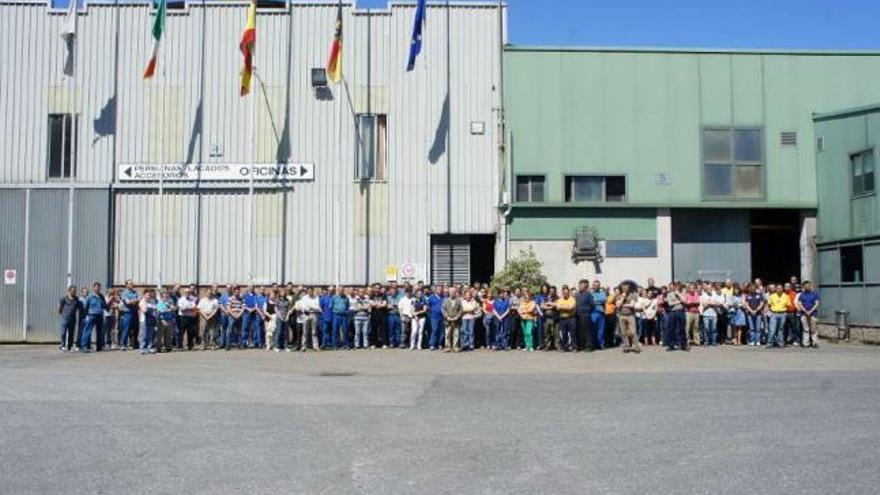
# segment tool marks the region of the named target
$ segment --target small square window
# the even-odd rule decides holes
[[[738,162],[762,162],[762,131],[753,129],[737,129],[734,133],[734,160]]]
[[[708,199],[720,200],[733,199],[762,199],[764,192],[764,155],[763,130],[759,128],[704,128],[703,133],[703,195]]]
[[[626,192],[625,177],[621,176],[610,176],[605,178],[605,197],[607,202],[624,202],[626,197]]]
[[[545,180],[544,176],[517,176],[516,181],[516,202],[543,202],[545,194]]]
[[[624,176],[565,176],[565,202],[622,202],[626,201],[626,182]]]
[[[604,183],[603,177],[581,176],[568,176],[566,179],[566,202],[599,202],[603,201]]]
[[[741,198],[760,198],[762,194],[761,186],[762,180],[762,168],[758,166],[740,165],[736,167],[736,197]]]
[[[731,196],[733,191],[731,169],[731,165],[721,164],[708,164],[705,166],[704,185],[704,189],[707,196],[724,197]]]
[[[708,161],[729,161],[731,158],[730,130],[724,130],[708,129],[704,131],[704,158]]]
[[[845,283],[859,283],[864,282],[863,261],[863,250],[862,246],[848,246],[840,248],[841,277],[841,281]]]

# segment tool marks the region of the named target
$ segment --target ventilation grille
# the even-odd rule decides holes
[[[797,132],[793,131],[784,131],[780,133],[780,142],[782,146],[797,146]]]

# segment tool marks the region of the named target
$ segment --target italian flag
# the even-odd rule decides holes
[[[154,45],[151,58],[148,63],[143,75],[144,80],[151,79],[154,75],[157,63],[159,49],[161,38],[165,28],[166,10],[166,4],[167,0],[158,0],[155,18],[151,32],[154,39]]]
[[[255,47],[256,35],[256,0],[250,0],[250,2],[246,24],[240,42],[240,50],[244,58],[244,66],[241,72],[241,79],[240,96],[246,96],[250,92],[253,69],[253,59]]]

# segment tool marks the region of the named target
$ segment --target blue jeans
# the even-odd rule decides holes
[[[496,332],[496,343],[495,348],[499,350],[506,350],[509,346],[509,335],[511,323],[511,319],[509,316],[497,321]]]
[[[228,315],[220,313],[219,318],[220,332],[218,345],[222,348],[226,347],[227,343],[226,336],[226,330],[228,323],[231,318]]]
[[[590,316],[591,322],[591,326],[595,333],[594,336],[594,348],[598,350],[604,349],[605,343],[605,330],[606,316],[604,312],[600,311],[593,311]]]
[[[227,319],[227,323],[223,331],[224,336],[225,348],[228,349],[232,347],[237,343],[240,345],[240,338],[239,333],[241,330],[242,318],[236,319],[230,316]]]
[[[143,323],[140,333],[139,339],[140,349],[142,351],[150,351],[154,350],[156,319],[146,319]]]
[[[287,321],[276,318],[276,321],[274,337],[275,342],[274,343],[276,349],[282,350],[287,348],[287,343],[288,325]]]
[[[355,349],[359,347],[364,348],[369,348],[370,322],[369,316],[365,317],[355,317],[354,322],[355,332],[353,346]]]
[[[255,313],[245,311],[241,317],[241,324],[239,340],[239,347],[245,348],[249,347],[249,343],[251,331],[251,326],[252,328]]]
[[[136,331],[135,321],[136,323],[135,313],[131,311],[121,312],[121,319],[119,343],[120,348],[128,348],[130,343],[129,341],[132,328],[134,325]]]
[[[247,348],[250,342],[252,342],[255,348],[261,348],[263,344],[262,332],[263,330],[263,321],[261,315],[256,312],[250,313],[245,311],[242,316],[240,347]]]
[[[785,313],[773,313],[770,317],[766,346],[784,346],[784,328],[786,316]]]
[[[748,341],[750,345],[757,345],[760,343],[761,335],[761,324],[763,319],[761,314],[756,314],[752,315],[747,313],[746,317],[749,329],[749,337]]]
[[[667,321],[667,335],[666,344],[668,349],[673,349],[677,346],[681,349],[688,349],[688,338],[686,334],[686,316],[683,310],[668,312]]]
[[[75,331],[77,320],[73,318],[64,319],[62,318],[59,325],[59,331],[60,347],[66,349],[69,347],[68,342],[72,342]]]
[[[717,316],[708,315],[704,315],[702,323],[702,332],[701,337],[703,345],[709,345],[713,346],[717,345]]]
[[[389,347],[397,347],[401,346],[401,319],[399,313],[389,313],[387,318],[389,341]]]
[[[474,329],[475,319],[462,319],[462,323],[460,331],[460,346],[462,350],[473,350],[474,346]]]
[[[334,314],[330,341],[331,345],[335,350],[338,346],[337,343],[344,348],[348,348],[348,319],[346,314]]]
[[[430,330],[429,341],[429,347],[433,350],[442,347],[444,339],[444,328],[442,318],[439,316],[431,316],[429,319]]]
[[[788,337],[787,342],[794,344],[800,344],[802,336],[799,319],[796,313],[787,313],[786,318],[786,325],[788,333]]]
[[[328,318],[320,320],[320,340],[321,338],[320,347],[323,348],[328,348],[330,344],[330,336],[332,332],[333,324],[333,320],[332,315]]]
[[[495,343],[495,318],[491,315],[484,315],[482,319],[483,324],[485,333],[485,347],[493,347]]]
[[[81,350],[86,350],[90,348],[92,333],[94,329],[96,333],[96,346],[98,350],[103,349],[103,313],[96,315],[87,315],[85,319],[80,341],[79,346]]]

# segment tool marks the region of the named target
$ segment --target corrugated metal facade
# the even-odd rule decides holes
[[[0,270],[12,269],[16,271],[20,279],[16,285],[0,284],[0,341],[18,341],[22,339],[24,293],[22,282],[24,277],[25,245],[26,191],[20,190],[0,190],[0,232],[4,233],[0,237]]]
[[[0,2],[0,61],[18,71],[0,71],[0,121],[8,132],[0,134],[0,186],[32,190],[31,219],[46,226],[31,231],[31,291],[44,301],[28,308],[28,325],[40,340],[55,333],[54,314],[45,307],[59,296],[67,277],[68,182],[48,179],[48,113],[79,113],[72,271],[77,285],[110,277],[115,284],[131,278],[142,284],[197,281],[201,283],[290,280],[306,283],[383,281],[388,264],[430,264],[431,233],[495,233],[497,224],[500,60],[500,36],[495,2],[429,5],[423,51],[413,72],[405,72],[415,2],[369,12],[344,4],[344,83],[319,94],[311,87],[311,69],[325,66],[335,22],[336,2],[301,2],[258,10],[255,88],[249,98],[238,97],[241,56],[238,45],[248,6],[246,1],[208,1],[169,11],[156,78],[146,83],[141,76],[152,47],[150,4],[129,2],[89,4],[78,17],[75,78],[62,75],[66,49],[60,37],[65,21],[64,11],[47,9],[45,2]],[[315,163],[315,181],[257,188],[252,198],[247,183],[167,185],[160,200],[157,183],[114,185],[118,163],[273,163],[284,160]],[[369,111],[387,115],[387,175],[384,181],[365,184],[354,181],[356,150],[355,115]],[[4,311],[2,337],[21,335],[23,315]],[[15,291],[1,295],[4,305],[23,306],[23,295]],[[7,192],[4,200],[23,202],[24,191]],[[2,244],[24,242],[10,229]],[[483,123],[486,132],[471,133],[471,122]],[[447,14],[450,28],[449,66],[447,62]]]
[[[672,223],[673,257],[673,274],[676,280],[706,280],[719,281],[729,278],[739,281],[751,280],[751,250],[750,217],[748,211],[724,210],[682,210],[673,212]]]

